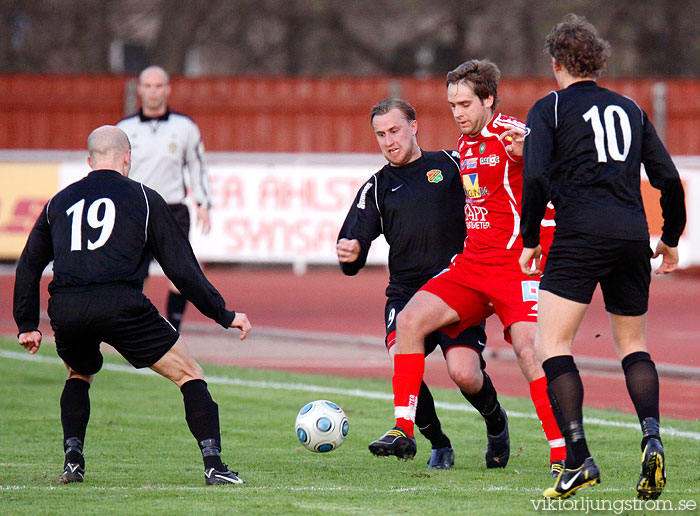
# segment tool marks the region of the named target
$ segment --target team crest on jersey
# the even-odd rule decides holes
[[[428,171],[426,174],[429,183],[438,183],[442,181],[443,179],[443,175],[440,169],[435,169]]]
[[[177,149],[177,145],[175,142],[171,142],[169,145],[169,150],[171,153],[175,153]]]
[[[471,173],[462,175],[463,184],[467,198],[472,199],[479,198],[488,194],[487,188],[483,188],[479,187],[478,177],[478,173]]]
[[[479,153],[482,154],[485,152],[485,142],[482,142],[479,148]]]

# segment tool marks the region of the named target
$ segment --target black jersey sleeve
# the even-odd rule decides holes
[[[531,130],[524,142],[523,157],[524,161],[523,176],[522,208],[520,225],[524,248],[535,248],[539,243],[539,236],[541,221],[544,216],[549,198],[549,184],[553,150],[555,122],[554,104],[552,94],[536,102],[527,115],[526,126]]]
[[[660,201],[664,223],[662,229],[662,242],[671,247],[677,247],[679,239],[685,227],[686,221],[686,213],[683,186],[677,170],[668,152],[658,136],[653,125],[649,120],[646,114],[642,110],[643,125],[642,162],[651,185],[662,192]]]
[[[381,222],[381,217],[376,204],[377,176],[375,175],[363,185],[357,193],[338,236],[338,240],[343,238],[350,239],[357,239],[360,245],[360,253],[356,261],[349,263],[340,263],[341,270],[347,275],[355,275],[365,264],[372,241],[382,233]]]
[[[39,325],[40,283],[43,271],[53,258],[53,249],[49,224],[47,217],[48,203],[42,211],[31,231],[24,249],[17,264],[16,270],[13,301],[13,314],[19,333],[37,330]]]
[[[161,266],[166,275],[186,298],[194,304],[201,313],[210,318],[225,328],[229,327],[235,316],[235,312],[226,309],[224,300],[218,291],[206,278],[197,261],[187,237],[171,213],[162,197],[153,190],[146,188],[150,214],[147,229],[147,242],[155,258]]]

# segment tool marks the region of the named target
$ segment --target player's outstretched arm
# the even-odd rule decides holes
[[[676,270],[678,265],[679,259],[677,247],[670,247],[661,240],[659,239],[653,259],[661,255],[663,256],[663,260],[660,266],[655,271],[656,274],[665,274],[670,273]]]
[[[29,351],[31,354],[35,354],[39,349],[42,339],[42,335],[40,331],[37,330],[33,331],[26,332],[18,334],[18,338],[19,344]]]
[[[252,326],[248,319],[247,315],[245,313],[237,312],[233,320],[229,326],[233,328],[238,328],[242,331],[240,339],[242,340],[246,338],[252,328]]]
[[[337,242],[336,251],[339,262],[344,263],[350,263],[354,262],[358,259],[361,249],[360,242],[356,239],[351,239],[342,238]]]
[[[541,258],[542,250],[540,245],[535,248],[530,248],[524,247],[520,257],[519,262],[522,272],[527,275],[532,277],[541,273]],[[533,259],[535,263],[535,269],[531,267]]]

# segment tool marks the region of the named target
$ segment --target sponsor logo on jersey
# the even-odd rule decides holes
[[[479,153],[482,154],[485,152],[485,142],[482,142],[479,148]]]
[[[372,182],[368,182],[363,188],[357,206],[357,208],[361,209],[365,209],[366,205],[366,197],[367,191],[371,188],[373,184]]]
[[[482,165],[495,166],[500,162],[500,158],[498,155],[492,154],[491,155],[479,158],[479,164]]]
[[[467,149],[467,150],[465,154],[465,156],[472,156],[473,154],[473,153],[471,148]]]
[[[479,158],[467,158],[465,161],[465,168],[468,169],[474,169],[476,168],[478,164]]]
[[[467,203],[465,206],[465,220],[467,229],[490,229],[490,223],[486,218],[488,214],[488,210],[486,208]]]
[[[488,189],[479,187],[478,177],[478,173],[471,173],[462,175],[462,180],[466,195],[468,199],[476,199],[488,195]]]
[[[440,169],[435,169],[428,171],[426,174],[429,183],[438,183],[442,181],[443,179],[443,175]]]

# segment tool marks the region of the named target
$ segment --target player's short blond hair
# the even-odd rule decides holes
[[[416,120],[416,111],[411,104],[404,100],[399,98],[385,98],[373,106],[370,112],[370,122],[371,124],[376,116],[385,115],[394,109],[398,109],[409,123]]]

